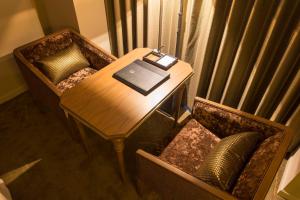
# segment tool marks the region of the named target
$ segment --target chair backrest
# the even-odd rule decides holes
[[[88,40],[74,31],[69,29],[66,29],[59,32],[54,33],[43,38],[30,43],[24,46],[19,48],[19,50],[21,53],[29,62],[33,64],[42,58],[56,54],[57,52],[70,46],[74,41],[78,45],[82,53],[87,59],[89,61],[93,68],[100,69],[117,59],[110,55],[103,50],[96,47]]]
[[[262,133],[264,136],[266,138],[273,135],[278,132],[282,131],[282,129],[263,122],[256,119],[247,117],[248,114],[241,111],[238,115],[237,112],[231,112],[227,109],[224,109],[218,105],[214,106],[214,104],[205,102],[199,98],[196,98],[194,104],[192,114],[194,119],[195,119],[200,123],[211,131],[216,134],[221,138],[232,135],[237,133],[249,131],[256,131]]]

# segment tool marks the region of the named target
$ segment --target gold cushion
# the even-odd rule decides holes
[[[197,170],[196,176],[205,182],[209,183],[218,187],[224,190],[229,191],[232,187],[236,181],[249,158],[254,151],[262,136],[259,132],[244,132],[223,138],[207,156],[205,160],[203,165]]]
[[[74,43],[71,46],[55,54],[55,55],[44,58],[37,62],[39,63],[42,70],[49,79],[55,84],[56,84],[65,79],[69,76],[77,71],[78,71],[89,66],[89,62],[87,60],[82,54],[78,46]]]

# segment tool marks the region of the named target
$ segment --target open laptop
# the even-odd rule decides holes
[[[170,78],[170,73],[159,68],[151,64],[145,62],[141,60],[135,60],[135,61],[125,67],[117,72],[113,74],[113,77],[118,80],[130,87],[143,94],[143,95],[147,95],[148,94],[165,81],[169,78]]]

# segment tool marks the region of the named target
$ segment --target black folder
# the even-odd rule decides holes
[[[170,78],[170,73],[166,71],[162,70],[155,66],[151,64],[145,62],[141,60],[135,60],[135,61],[125,67],[117,72],[113,74],[113,77],[118,80],[130,87],[143,94],[143,95],[147,95],[148,94],[160,85],[169,78]]]

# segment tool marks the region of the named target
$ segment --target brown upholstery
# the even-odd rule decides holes
[[[220,140],[217,136],[212,133],[198,122],[194,119],[191,119],[164,150],[159,157],[163,160],[173,165],[189,174],[194,176],[201,165],[204,161],[205,157],[214,147]]]
[[[241,111],[199,98],[195,98],[192,115],[192,119],[187,124],[170,143],[163,151],[159,157],[151,156],[146,152],[139,150],[138,154],[138,176],[140,181],[147,185],[147,178],[152,182],[148,181],[149,185],[157,190],[165,196],[171,199],[177,195],[182,196],[192,194],[198,194],[200,198],[202,194],[206,197],[207,193],[213,194],[216,199],[263,199],[267,192],[278,169],[288,147],[289,142],[291,141],[292,133],[284,126]],[[261,134],[263,139],[258,146],[247,162],[234,185],[232,191],[227,192],[208,184],[196,178],[194,169],[200,166],[205,160],[205,156],[218,141],[218,136],[220,138],[248,131],[255,131]],[[161,182],[160,178],[167,179],[174,179],[174,176],[180,176],[176,179],[179,183],[173,183],[168,185],[169,188],[162,189],[157,187],[154,180],[156,176],[157,182]],[[190,183],[195,186],[173,192],[171,188],[175,189],[179,185]],[[152,162],[153,172],[145,171],[147,163]],[[157,177],[154,170],[167,172],[163,177]],[[210,138],[212,134],[216,134],[215,138]],[[201,142],[210,147],[205,148]],[[206,151],[204,153],[198,151]]]

